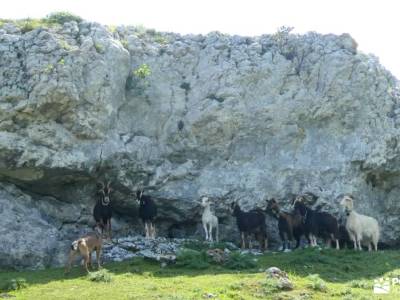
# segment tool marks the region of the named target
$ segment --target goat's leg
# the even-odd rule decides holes
[[[108,219],[108,236],[110,240],[112,239],[111,226],[111,219],[112,218]]]
[[[308,237],[309,237],[310,245],[312,247],[314,247],[314,242],[313,235],[310,233]]]
[[[332,239],[328,238],[326,240],[326,246],[327,248],[331,248],[331,240]]]
[[[247,235],[248,239],[249,249],[252,249],[252,238],[251,234],[249,234]]]
[[[371,243],[372,242],[368,243],[368,251],[371,252],[372,251],[372,247]]]
[[[339,240],[337,239],[335,240],[336,244],[336,250],[340,250]]]
[[[241,232],[241,248],[244,249],[245,249],[246,246],[245,241],[245,233],[243,232]]]
[[[210,242],[213,242],[213,238],[212,231],[213,228],[211,223],[209,223],[209,236]]]
[[[219,240],[219,227],[217,223],[216,225],[216,241],[218,244]]]
[[[361,242],[361,237],[357,236],[356,235],[356,240],[358,248],[358,250],[362,251]]]
[[[149,237],[149,225],[148,221],[145,221],[145,238],[148,239]]]
[[[209,240],[208,236],[208,232],[207,223],[203,223],[203,226],[205,234],[205,240],[208,241]]]
[[[154,223],[152,221],[151,225],[152,223],[152,238],[155,239],[156,237],[156,227]]]
[[[151,221],[149,221],[149,235],[150,239],[151,239],[155,238],[153,237],[154,235],[153,230],[154,232],[153,226],[153,222]]]

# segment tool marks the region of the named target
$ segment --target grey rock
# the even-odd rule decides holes
[[[400,96],[398,81],[380,65],[376,57],[358,52],[356,42],[348,35],[316,34],[278,36],[242,37],[215,33],[183,36],[171,33],[142,32],[136,28],[119,26],[115,35],[99,24],[87,22],[71,22],[57,28],[34,30],[23,34],[10,24],[1,28],[0,41],[0,177],[3,208],[10,215],[21,219],[24,227],[34,228],[34,235],[21,234],[30,242],[25,247],[22,241],[11,241],[21,227],[7,217],[6,234],[0,236],[0,251],[8,256],[1,264],[36,267],[62,264],[69,243],[94,225],[91,214],[95,201],[96,180],[113,180],[114,237],[143,233],[143,225],[137,217],[137,205],[132,195],[141,183],[145,186],[145,193],[153,197],[159,207],[157,236],[204,238],[200,223],[201,209],[197,202],[204,193],[215,200],[213,208],[220,219],[221,239],[236,242],[240,240],[235,221],[227,208],[237,198],[245,210],[265,206],[265,198],[276,197],[287,211],[292,195],[312,191],[320,197],[315,206],[340,216],[337,199],[344,193],[353,193],[357,212],[376,217],[382,228],[382,243],[397,246],[400,229],[397,185],[400,168],[400,153],[398,148]],[[268,235],[272,247],[279,241],[276,221],[268,216]],[[146,63],[152,73],[142,78],[134,73]],[[40,232],[46,232],[46,243],[33,245]],[[132,245],[128,243],[119,247],[127,252]],[[15,254],[6,247],[17,247]],[[18,192],[9,194],[10,186]],[[147,248],[155,245],[142,243]]]

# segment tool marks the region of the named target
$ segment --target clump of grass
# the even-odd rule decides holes
[[[75,21],[78,23],[82,22],[83,20],[82,18],[78,16],[71,13],[64,11],[60,11],[62,12],[55,12],[48,14],[44,20],[45,21],[49,23],[54,23],[61,24],[61,25],[67,22]]]
[[[200,269],[205,269],[209,267],[210,263],[209,264],[209,259],[205,251],[198,251],[191,249],[184,249],[180,251],[179,251],[177,255],[176,266],[199,270]]]
[[[316,291],[325,292],[328,290],[326,282],[322,279],[320,278],[318,274],[313,274],[306,277],[310,282],[308,285],[308,287]]]
[[[103,282],[108,283],[112,281],[112,277],[110,273],[105,269],[101,269],[101,270],[94,272],[92,272],[88,274],[88,278],[90,281],[97,282]]]
[[[350,286],[353,288],[370,289],[372,289],[372,283],[367,281],[368,280],[354,280],[350,282]]]
[[[0,291],[4,291],[5,292],[19,290],[27,287],[27,284],[25,279],[23,278],[15,278],[8,280],[1,284],[0,287]]]
[[[280,288],[278,280],[275,278],[267,278],[264,284],[263,285],[264,293],[268,295],[269,294],[277,292],[281,289]]]
[[[103,53],[104,51],[104,49],[102,45],[98,43],[95,43],[94,46],[97,52],[99,53]]]
[[[253,257],[249,255],[245,254],[241,254],[240,252],[233,252],[231,253],[230,253],[227,260],[224,265],[228,268],[236,270],[249,269],[253,268],[257,266],[257,264]]]
[[[143,64],[133,71],[133,75],[139,78],[144,79],[150,75],[151,74],[151,70],[149,66],[147,64]]]
[[[120,41],[123,47],[128,50],[128,45],[129,47],[128,41],[125,39],[123,39]]]

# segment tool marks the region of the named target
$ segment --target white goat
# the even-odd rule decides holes
[[[368,246],[368,250],[371,251],[371,242],[373,245],[376,252],[380,234],[379,224],[375,218],[359,214],[353,210],[353,203],[354,199],[350,196],[344,196],[340,203],[340,204],[345,210],[347,217],[346,224],[346,228],[350,237],[354,244],[354,249],[362,250],[361,244]]]
[[[217,243],[219,240],[218,236],[219,234],[218,223],[218,219],[211,211],[210,205],[210,201],[208,197],[203,197],[202,200],[201,204],[204,208],[204,210],[202,216],[202,221],[203,227],[205,231],[206,240],[212,242],[213,240],[212,232],[213,228],[216,228],[216,239]]]

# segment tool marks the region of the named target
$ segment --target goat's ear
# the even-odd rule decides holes
[[[100,190],[104,189],[105,186],[103,182],[99,181],[98,180],[97,185]]]

